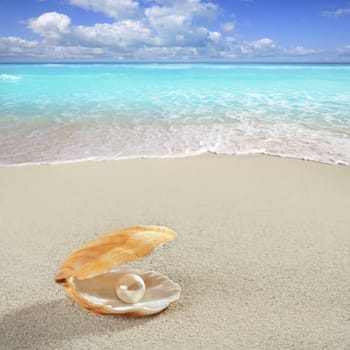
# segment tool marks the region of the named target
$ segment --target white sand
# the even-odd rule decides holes
[[[303,161],[262,156],[230,157],[208,155],[194,158],[158,160],[127,160],[59,165],[0,168],[0,264],[1,272],[0,295],[0,349],[302,349],[350,349],[350,167],[334,166]],[[66,298],[62,289],[53,282],[58,265],[72,250],[101,233],[138,223],[166,225],[178,231],[178,240],[158,250],[152,257],[137,263],[138,267],[162,272],[181,285],[183,290],[181,299],[164,312],[154,317],[136,318],[98,315],[88,311]]]

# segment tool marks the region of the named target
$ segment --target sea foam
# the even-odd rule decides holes
[[[16,75],[4,74],[0,74],[0,80],[7,81],[15,81],[21,79],[21,77]]]

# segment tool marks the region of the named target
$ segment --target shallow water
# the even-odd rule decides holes
[[[350,65],[301,64],[151,64],[0,64],[0,161],[2,165],[44,162],[61,162],[88,159],[106,159],[140,157],[172,157],[198,154],[209,151],[224,154],[239,154],[262,153],[333,163],[350,164]]]

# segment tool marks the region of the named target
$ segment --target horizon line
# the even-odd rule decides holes
[[[0,64],[341,64],[350,64],[350,61],[326,61],[308,61],[304,62],[300,61],[231,61],[233,62],[225,61],[226,62],[220,61],[7,61],[1,62],[0,60]]]

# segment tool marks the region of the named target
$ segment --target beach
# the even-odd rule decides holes
[[[35,165],[0,167],[0,262],[2,281],[0,288],[0,349],[302,349],[350,349],[350,167],[263,155],[231,156],[207,154],[195,157],[164,159],[130,159],[48,165]],[[181,285],[182,291],[180,299],[159,315],[143,318],[98,315],[83,308],[66,297],[62,288],[53,281],[60,264],[73,250],[102,233],[135,224],[150,224],[170,227],[177,232],[177,239],[147,258],[133,263],[139,268],[161,272]]]

